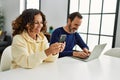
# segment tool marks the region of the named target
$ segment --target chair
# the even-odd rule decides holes
[[[1,71],[9,70],[11,65],[12,58],[11,53],[11,46],[7,46],[9,47],[6,47],[2,54],[1,59]]]
[[[0,53],[3,53],[4,49],[7,47],[11,45],[12,41],[12,40],[11,36],[7,35],[6,34],[3,40],[2,40],[0,35]]]
[[[120,48],[112,48],[108,50],[103,54],[107,55],[120,58]]]

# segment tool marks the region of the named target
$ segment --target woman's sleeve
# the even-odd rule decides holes
[[[13,61],[19,66],[25,68],[32,68],[38,65],[43,62],[43,60],[47,58],[47,57],[44,51],[42,51],[39,53],[34,53],[36,54],[32,53],[29,53],[28,50],[27,44],[25,40],[20,36],[17,36],[13,38],[12,49],[12,53]]]
[[[47,57],[44,61],[48,62],[52,62],[57,60],[59,55],[59,53],[55,55],[52,55],[52,54]],[[46,50],[49,46],[49,44],[46,37],[45,42],[46,45],[47,43],[46,48]]]

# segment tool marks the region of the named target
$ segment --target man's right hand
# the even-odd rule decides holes
[[[88,57],[89,55],[83,51],[74,51],[73,54],[74,57],[84,58],[83,59]]]

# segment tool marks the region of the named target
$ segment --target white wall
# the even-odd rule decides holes
[[[0,0],[0,8],[2,4],[2,1]]]
[[[61,26],[64,26],[66,23],[67,14],[68,0],[41,0],[41,8],[42,12],[46,15],[47,21],[48,22],[47,25],[50,26],[54,26],[54,28]],[[4,30],[5,30],[8,32],[6,33],[11,35],[12,33],[12,29],[11,22],[21,13],[20,10],[21,12],[20,5],[20,0],[2,0],[2,5],[4,9],[5,21],[5,25]]]
[[[55,30],[56,27],[64,26],[66,24],[67,14],[67,10],[68,6],[67,3],[68,5],[68,0],[41,0],[41,10],[46,16],[48,28],[49,26],[53,26]]]
[[[19,10],[20,12],[19,8],[20,4],[19,6],[19,0],[2,0],[2,5],[4,13],[5,19],[5,23],[4,30],[8,31],[7,32],[7,34],[11,35],[12,33],[12,28],[11,23],[19,14]]]

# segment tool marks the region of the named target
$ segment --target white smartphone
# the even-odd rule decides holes
[[[63,43],[63,41],[64,43],[66,39],[66,35],[64,34],[63,33],[60,37],[59,42]]]

